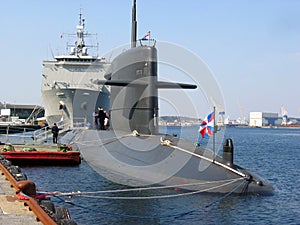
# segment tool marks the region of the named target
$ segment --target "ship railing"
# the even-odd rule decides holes
[[[59,122],[57,123],[59,128],[59,134],[60,136],[63,135],[71,130],[78,129],[85,129],[87,126],[87,122],[86,118],[81,118],[77,117],[79,118],[74,118],[73,121],[67,123],[63,122]],[[44,142],[48,142],[46,141],[52,138],[52,131],[50,125],[39,130],[36,130],[34,133],[33,138],[35,142],[40,142],[38,143]]]
[[[70,121],[64,122],[66,121],[61,121],[57,123],[60,130],[64,132],[67,131],[75,129],[82,129],[87,128],[88,125],[89,127],[89,123],[88,123],[86,118],[82,117],[74,117],[72,121],[68,120]]]
[[[102,87],[103,86],[96,85],[91,83],[87,84],[75,84],[73,83],[64,85],[60,83],[56,83],[55,85],[57,85],[59,89],[84,89],[88,90],[93,89],[100,91]]]
[[[33,140],[35,144],[40,143],[47,142],[48,139],[52,137],[52,133],[51,128],[50,126],[45,126],[47,127],[44,127],[38,130],[34,131],[33,136]]]
[[[47,126],[40,129],[33,131],[28,132],[25,128],[23,132],[12,134],[6,133],[5,137],[3,136],[1,136],[1,141],[3,140],[6,142],[4,143],[17,144],[34,144],[39,143],[46,142],[49,137],[53,137],[51,135],[51,127],[49,126]]]
[[[152,39],[145,39],[147,40],[141,39],[139,39],[140,46],[143,46],[141,47],[146,46],[155,47],[156,43],[156,40],[151,38]]]
[[[42,128],[31,132],[26,132],[25,128],[23,133],[11,134],[7,134],[0,137],[0,142],[5,140],[5,143],[22,144],[41,144],[49,142],[49,141],[52,142],[52,127],[50,126],[46,126]],[[85,118],[74,118],[73,122],[67,123],[58,123],[59,131],[59,136],[61,136],[72,130],[76,129],[76,130],[89,128],[89,124]]]
[[[74,119],[73,117],[72,129],[84,129],[89,127],[90,125],[87,121],[87,119],[83,117],[75,117]]]

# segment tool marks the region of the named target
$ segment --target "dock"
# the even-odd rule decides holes
[[[1,156],[0,161],[0,173],[1,171],[0,180],[0,224],[4,224],[17,225],[21,224],[40,225],[71,224],[76,225],[74,221],[70,220],[70,216],[66,208],[60,207],[54,207],[54,206],[49,197],[37,198],[35,184],[23,176],[21,176],[21,179],[17,179],[21,171],[12,172],[12,168],[18,168],[10,163],[5,157]],[[50,203],[52,203],[52,207],[46,207]]]
[[[11,187],[11,185],[4,175],[1,175],[0,178],[0,224],[9,224],[13,225],[22,224],[30,224],[34,225],[37,224],[41,225],[42,223],[36,219],[36,215],[25,206],[24,207],[24,203],[19,201],[16,197],[16,191],[15,189]]]

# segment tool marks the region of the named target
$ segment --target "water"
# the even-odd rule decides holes
[[[226,130],[225,136],[233,139],[235,150],[235,162],[253,172],[262,176],[275,186],[275,192],[273,196],[230,196],[208,207],[204,207],[222,196],[218,195],[205,195],[201,194],[169,199],[137,200],[112,200],[75,197],[71,199],[75,205],[64,204],[58,198],[53,198],[56,205],[62,205],[68,208],[73,219],[79,224],[201,224],[300,224],[300,185],[299,181],[300,149],[300,129],[261,129],[239,128],[230,128]],[[22,171],[32,180],[36,183],[37,188],[41,190],[66,192],[77,191],[89,191],[108,190],[120,187],[96,174],[84,160],[80,166],[72,167],[23,167]],[[194,141],[197,140],[197,127],[185,127],[181,130],[177,127],[168,127],[168,133],[173,134],[179,134]],[[141,218],[147,216],[152,218]]]

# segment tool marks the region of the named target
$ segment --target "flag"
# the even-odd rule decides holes
[[[202,121],[200,125],[199,132],[202,136],[202,138],[210,136],[212,136],[214,131],[214,112],[211,113]]]
[[[149,33],[148,31],[142,39],[143,40],[149,40],[150,38],[150,30]]]

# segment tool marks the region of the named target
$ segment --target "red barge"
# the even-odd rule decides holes
[[[39,165],[41,166],[45,165],[46,166],[73,166],[81,164],[81,159],[80,152],[73,150],[71,146],[61,145],[56,146],[52,145],[38,145],[40,146],[32,145],[31,146],[25,145],[5,145],[1,150],[1,154],[6,157],[7,160],[12,161],[12,163],[16,165],[33,166]]]

